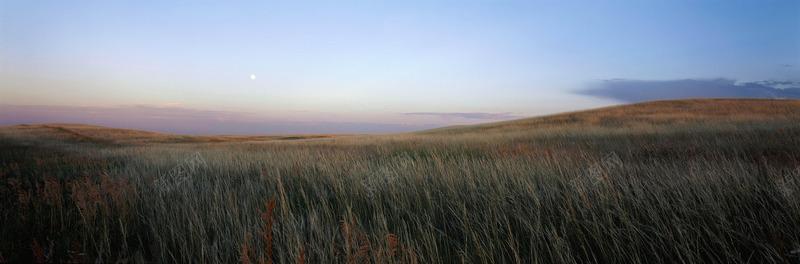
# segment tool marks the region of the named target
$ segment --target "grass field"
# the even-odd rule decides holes
[[[800,100],[758,100],[706,99],[650,102],[482,125],[451,127],[405,134],[361,135],[188,136],[70,124],[17,125],[0,129],[0,262],[85,262],[234,263],[535,263],[795,263],[800,261]]]

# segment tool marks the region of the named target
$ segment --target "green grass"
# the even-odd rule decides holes
[[[635,105],[478,126],[448,128],[409,134],[339,137],[192,137],[169,135],[156,140],[108,136],[98,142],[102,131],[73,133],[49,129],[35,137],[8,127],[0,132],[0,258],[10,262],[49,261],[98,261],[228,263],[243,260],[293,263],[302,259],[308,263],[663,263],[686,262],[734,263],[797,262],[800,245],[800,109],[795,101],[665,101],[647,105]],[[713,116],[682,114],[668,123],[656,116],[676,109],[664,106],[702,109]],[[640,112],[658,106],[660,111]],[[737,113],[732,108],[749,110]]]

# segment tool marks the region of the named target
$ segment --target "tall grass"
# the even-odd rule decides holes
[[[786,121],[669,126],[610,127],[587,130],[565,128],[495,133],[482,130],[263,142],[128,144],[64,141],[57,147],[6,135],[0,140],[0,207],[0,261],[99,261],[231,263],[235,261],[273,263],[551,263],[798,262],[800,214],[800,122]]]

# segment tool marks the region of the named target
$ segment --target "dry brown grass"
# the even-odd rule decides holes
[[[721,123],[786,120],[800,120],[800,100],[792,99],[684,99],[682,100],[672,100],[654,101],[630,104],[537,117],[471,126],[458,126],[435,129],[425,132],[438,133],[465,133],[478,131],[486,133],[516,132],[522,130],[534,130],[568,128],[595,129],[599,127],[604,128],[631,128],[645,126],[671,126],[701,123],[712,125]]]
[[[33,135],[18,127],[0,129],[0,249],[9,262],[70,261],[189,263],[228,263],[238,261],[286,263],[661,263],[665,262],[714,263],[789,263],[798,261],[800,208],[800,119],[795,100],[680,100],[637,104],[508,122],[405,134],[291,139],[287,136],[241,136],[192,137],[155,135],[129,140],[75,126],[40,128]]]
[[[273,230],[275,218],[274,219],[275,199],[273,196],[268,203],[263,203],[266,211],[260,211],[262,228],[256,229],[263,239],[265,244],[264,255],[256,258],[255,252],[252,251],[252,235],[248,234],[246,244],[241,245],[240,262],[245,263],[253,263],[253,260],[257,260],[261,264],[272,264],[272,255]]]
[[[286,141],[308,139],[333,138],[343,137],[360,136],[356,134],[306,134],[298,135],[284,134],[262,135],[224,135],[202,136],[161,133],[129,129],[114,128],[82,124],[60,123],[46,123],[48,124],[19,125],[0,127],[0,135],[12,138],[47,139],[55,141],[81,142],[105,144],[140,144],[163,143],[254,143],[274,141]]]

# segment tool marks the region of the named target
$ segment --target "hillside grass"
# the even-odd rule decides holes
[[[57,124],[4,127],[0,133],[0,261],[19,262],[157,262],[228,263],[232,262],[313,263],[664,263],[686,262],[727,263],[798,262],[800,239],[800,100],[682,100],[651,102],[475,126],[445,128],[406,134],[341,136],[186,136],[99,128],[90,126]]]

